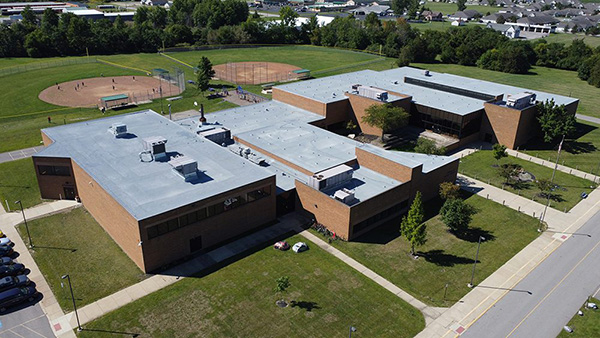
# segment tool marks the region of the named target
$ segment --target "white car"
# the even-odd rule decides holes
[[[302,252],[308,250],[308,246],[303,242],[298,242],[293,245],[292,250],[293,251],[297,253]]]
[[[12,244],[11,240],[6,237],[2,238],[0,238],[0,245],[8,246],[12,246]]]

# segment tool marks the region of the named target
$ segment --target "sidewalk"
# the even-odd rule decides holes
[[[0,153],[0,163],[2,163],[16,160],[31,157],[31,156],[39,151],[45,147],[43,146],[37,146],[35,147],[27,148],[13,151],[4,153]]]
[[[284,235],[301,227],[301,221],[294,213],[281,218],[279,223],[246,236],[193,259],[173,268],[153,276],[88,305],[78,309],[79,318],[82,326],[87,323],[123,306],[185,278],[222,263],[266,243],[270,243],[273,239]],[[56,318],[52,318],[50,323],[57,337],[72,337],[73,331],[77,326],[76,315],[72,312]]]
[[[49,321],[64,315],[54,296],[50,288],[34,260],[28,247],[20,237],[15,226],[23,222],[23,217],[20,211],[8,213],[0,214],[0,228],[15,244],[14,248],[19,254],[18,261],[26,266],[30,271],[28,276],[35,284],[37,290],[44,295],[40,303],[41,307]],[[27,221],[79,207],[81,204],[68,200],[61,200],[53,202],[41,204],[24,210]],[[32,238],[34,244],[35,246],[35,238]],[[70,337],[74,337],[73,333]]]
[[[363,265],[358,262],[327,243],[307,230],[305,230],[300,232],[300,234],[324,250],[341,260],[348,265],[386,289],[405,301],[422,312],[424,316],[427,325],[432,322],[441,315],[445,308],[436,308],[428,306],[414,297]]]
[[[460,335],[500,299],[506,294],[522,279],[526,276],[596,213],[600,210],[600,190],[594,190],[587,199],[581,201],[567,213],[548,208],[545,220],[548,225],[548,229],[511,259],[478,285],[470,292],[426,327],[417,337],[443,337]],[[482,197],[490,199],[516,210],[538,217],[543,210],[544,205],[516,195],[474,179],[459,175],[458,181],[463,189],[473,192]],[[459,157],[475,151],[475,149],[465,149],[453,155]]]

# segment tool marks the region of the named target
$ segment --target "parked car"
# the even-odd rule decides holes
[[[9,276],[14,276],[19,274],[25,270],[25,266],[23,264],[17,263],[16,264],[8,265],[4,265],[0,266],[0,277]]]
[[[308,246],[303,242],[298,242],[293,245],[292,250],[297,253],[302,252],[308,250]]]
[[[7,257],[0,257],[0,265],[9,265],[14,263],[12,259],[13,258]]]
[[[0,237],[0,245],[8,246],[12,246],[14,245],[10,239],[6,237],[2,237],[1,239]]]
[[[0,291],[4,291],[15,287],[24,287],[30,284],[30,282],[29,278],[25,275],[19,275],[15,276],[9,276],[1,278],[0,279]]]
[[[12,247],[8,246],[0,245],[0,256],[4,257],[5,256],[11,256],[14,251]]]
[[[285,241],[280,241],[274,244],[274,249],[280,250],[283,251],[288,250],[290,248],[289,244]]]
[[[0,312],[5,312],[9,307],[28,301],[30,302],[34,300],[38,293],[36,289],[32,286],[25,287],[19,288],[18,287],[7,290],[0,293]]]
[[[6,236],[0,229],[0,237],[5,237]]]

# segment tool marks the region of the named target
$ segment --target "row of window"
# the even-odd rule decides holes
[[[176,230],[183,227],[199,222],[207,218],[218,215],[224,212],[234,209],[247,203],[253,202],[268,196],[271,194],[271,190],[270,185],[262,188],[248,192],[247,194],[226,199],[225,201],[210,205],[206,207],[169,220],[164,222],[147,228],[148,240]]]
[[[402,210],[408,206],[408,200],[404,200],[404,201],[397,204],[357,224],[353,228],[353,233],[357,233],[369,227],[374,224],[391,216],[395,214],[399,214]]]
[[[67,166],[58,166],[42,165],[38,165],[38,171],[40,175],[57,176],[71,176],[70,172],[70,168]]]

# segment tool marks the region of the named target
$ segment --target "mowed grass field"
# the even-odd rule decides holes
[[[481,197],[464,193],[467,203],[474,207],[477,211],[473,218],[466,236],[460,238],[449,232],[438,214],[443,203],[438,198],[425,203],[427,234],[427,243],[423,246],[416,248],[420,258],[416,260],[409,255],[410,246],[405,237],[400,236],[400,219],[393,220],[351,242],[333,241],[334,246],[415,297],[430,305],[445,307],[451,306],[471,290],[467,285],[470,279],[477,248],[477,239],[481,236],[487,238],[481,245],[474,281],[476,286],[538,236],[536,219]],[[449,286],[444,297],[446,283]]]
[[[429,1],[424,4],[424,6],[432,11],[437,12],[441,12],[445,15],[454,13],[458,11],[458,8],[456,3],[437,2]],[[466,5],[467,9],[475,10],[479,12],[485,16],[487,12],[494,13],[498,12],[499,10],[503,9],[502,7],[494,6]]]
[[[47,121],[47,117],[51,116],[54,123],[72,123],[102,117],[99,110],[91,108],[69,108],[54,106],[38,99],[38,95],[43,89],[61,82],[100,76],[143,75],[154,68],[162,68],[170,70],[176,67],[184,71],[187,79],[195,79],[192,69],[158,54],[129,54],[123,55],[100,56],[99,59],[125,66],[141,69],[135,70],[98,63],[90,63],[37,69],[42,65],[79,60],[84,57],[54,58],[47,59],[13,58],[0,60],[0,75],[3,68],[28,67],[32,70],[14,74],[0,76],[0,128],[3,134],[10,135],[0,146],[0,152],[4,152],[39,145],[41,140],[39,129],[51,126]],[[337,49],[307,46],[287,46],[283,47],[270,47],[216,50],[175,53],[170,54],[195,67],[202,56],[208,56],[214,64],[242,61],[263,61],[287,63],[310,69],[315,72],[321,72],[320,76],[369,68],[386,69],[392,66],[393,60],[369,54]],[[207,112],[231,108],[235,105],[220,99],[209,100],[192,85],[188,84],[182,100],[168,102],[164,99],[162,106],[160,100],[156,100],[152,103],[119,111],[108,111],[107,115],[125,113],[145,109],[168,112],[167,104],[171,103],[172,113],[194,109],[194,102],[203,103]],[[259,93],[261,88],[257,85],[243,87],[252,92]],[[226,83],[215,81],[214,85],[232,85]]]
[[[35,249],[32,253],[33,257],[57,299],[62,309],[68,312],[73,310],[72,302],[68,286],[63,284],[62,275],[69,274],[73,285],[78,307],[91,303],[137,282],[145,278],[145,274],[138,268],[84,208],[78,208],[68,212],[54,215],[28,222],[30,233]],[[25,243],[28,243],[25,226],[20,224],[18,230]]]
[[[535,66],[531,69],[530,74],[512,74],[486,70],[476,67],[465,66],[450,64],[434,64],[412,63],[411,66],[426,69],[433,71],[447,73],[515,86],[527,89],[538,90],[561,95],[574,97],[580,99],[578,110],[578,114],[600,117],[600,89],[588,84],[577,77],[577,72]]]
[[[581,34],[559,33],[555,33],[557,34],[552,34],[545,38],[543,38],[549,42],[564,43],[570,45],[573,40],[579,39],[583,39],[585,43],[594,48],[600,46],[600,37]]]
[[[300,254],[277,251],[269,246],[248,256],[210,273],[187,278],[114,311],[84,326],[85,330],[78,334],[83,337],[112,337],[111,332],[130,335],[136,334],[140,337],[191,337],[200,335],[204,337],[346,337],[351,325],[357,328],[356,337],[412,337],[424,328],[424,318],[418,310],[350,267],[337,258],[297,234],[286,240],[291,244],[301,241],[306,242],[310,249]],[[288,275],[291,285],[285,294],[277,295],[275,291],[276,279]],[[275,301],[282,298],[296,302],[285,308],[276,307]]]
[[[600,310],[589,309],[584,307],[580,310],[585,314],[582,316],[575,314],[573,317],[568,323],[567,325],[573,328],[573,333],[568,333],[562,329],[561,332],[558,336],[559,338],[572,337],[585,338],[596,337],[600,337]],[[595,298],[591,298],[590,302],[600,304],[600,300]]]
[[[19,210],[19,205],[13,203],[18,200],[22,201],[23,208],[29,208],[42,202],[32,159],[28,158],[2,163],[0,163],[0,200],[2,207],[6,210],[6,201],[8,201],[11,211]]]

